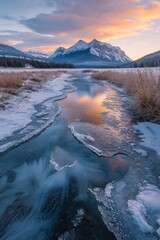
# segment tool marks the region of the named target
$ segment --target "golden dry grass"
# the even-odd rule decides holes
[[[152,71],[141,70],[133,71],[126,71],[106,70],[108,71],[104,71],[91,74],[93,78],[101,80],[106,80],[121,87],[124,87],[126,91],[132,98],[132,107],[134,115],[136,118],[144,121],[150,121],[160,123],[160,76],[156,76]]]
[[[4,73],[0,73],[0,88],[17,88],[21,86],[23,82],[23,81],[27,79],[27,77],[29,77],[27,73],[16,73],[12,72],[14,73],[2,72]]]
[[[58,75],[59,75],[60,72],[58,71],[51,72],[51,71],[32,71],[30,71],[25,72],[4,72],[0,73],[0,88],[5,88],[3,89],[10,88],[18,88],[22,86],[25,80],[29,79],[36,82],[40,82],[46,80],[50,79],[48,78],[53,78]]]

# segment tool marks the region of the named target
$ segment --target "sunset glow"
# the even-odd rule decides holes
[[[142,0],[121,0],[117,1],[103,0],[95,1],[97,0],[75,0],[71,1],[61,0],[37,0],[33,1],[29,0],[26,2],[18,0],[12,1],[6,0],[5,2],[0,0],[1,7],[0,10],[0,43],[9,44],[21,50],[26,50],[39,51],[47,53],[52,53],[58,46],[69,47],[81,38],[86,41],[90,41],[95,38],[101,41],[110,43],[113,45],[120,46],[130,58],[135,59],[152,52],[159,50],[160,34],[160,1]]]

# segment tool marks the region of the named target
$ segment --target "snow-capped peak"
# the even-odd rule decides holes
[[[88,43],[82,40],[79,40],[77,43],[68,49],[66,50],[65,54],[72,53],[70,52],[80,51],[88,48]]]
[[[88,44],[100,43],[100,41],[99,41],[95,39],[94,39]]]
[[[92,41],[87,44],[91,46],[98,45],[102,45],[106,44],[95,39],[92,40]]]
[[[46,54],[38,52],[30,51],[26,51],[25,53],[30,56],[34,57],[35,58],[43,59],[47,59],[49,56]]]
[[[66,50],[66,48],[62,47],[60,47],[56,49],[54,53],[50,56],[50,58],[54,58],[64,54]]]
[[[76,44],[71,47],[72,48],[80,49],[84,48],[88,46],[88,43],[82,40],[79,40]]]

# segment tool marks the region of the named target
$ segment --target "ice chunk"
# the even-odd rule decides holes
[[[63,149],[59,147],[55,147],[54,151],[52,152],[50,162],[52,163],[56,170],[60,171],[61,170],[65,168],[66,167],[71,167],[75,165],[77,161],[66,151]]]
[[[111,197],[112,189],[113,189],[113,185],[114,184],[111,183],[107,184],[107,185],[105,189],[105,194],[107,197]]]
[[[148,224],[146,219],[145,217],[147,213],[146,214],[146,210],[143,204],[137,201],[133,200],[129,200],[128,203],[128,207],[129,211],[131,214],[135,222],[138,226],[142,232],[147,233],[152,233],[153,231],[153,227]]]
[[[81,222],[85,214],[85,213],[84,209],[79,209],[78,208],[77,213],[72,222],[73,222],[74,227],[78,226]]]
[[[89,135],[84,134],[77,132],[76,131],[73,125],[70,125],[68,126],[72,133],[77,139],[77,140],[81,142],[92,151],[98,155],[99,156],[103,155],[102,151],[96,147],[90,144],[91,142],[95,142],[94,138]]]

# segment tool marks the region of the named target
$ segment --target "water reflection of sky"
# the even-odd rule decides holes
[[[81,119],[81,121],[91,123],[100,124],[104,123],[103,118],[99,113],[106,112],[106,107],[101,105],[106,96],[106,95],[102,90],[102,93],[86,94],[79,96],[75,93],[70,94],[68,97],[60,102],[60,105],[63,107],[64,111],[65,118],[70,122],[75,120],[76,119]]]
[[[101,151],[104,156],[110,156],[120,151],[130,153],[131,150],[126,149],[126,143],[130,138],[130,134],[125,132],[129,130],[130,123],[130,119],[128,115],[128,111],[124,107],[123,94],[122,94],[111,86],[105,84],[101,82],[89,81],[82,77],[75,81],[75,86],[78,90],[76,92],[72,93],[65,99],[59,102],[63,109],[62,113],[63,119],[65,119],[68,124],[73,127],[75,133],[80,135],[77,135],[79,141],[93,147]],[[81,140],[81,135],[85,135],[91,136],[94,142],[90,141],[86,139],[82,141]],[[117,167],[121,165],[121,160],[112,166],[112,170]]]

